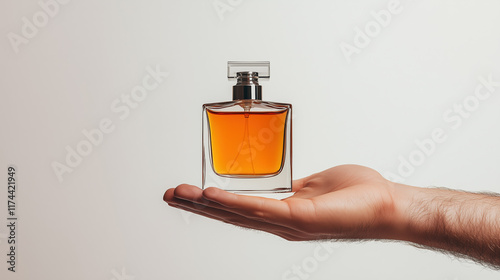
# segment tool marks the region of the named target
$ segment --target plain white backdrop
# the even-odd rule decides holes
[[[500,191],[500,129],[500,86],[494,85],[488,98],[473,97],[482,77],[500,83],[499,1],[246,1],[232,0],[160,1],[4,1],[0,3],[0,153],[0,241],[1,279],[104,279],[176,279],[424,279],[439,280],[498,279],[499,273],[475,264],[400,243],[378,242],[327,244],[312,242],[293,243],[265,233],[242,229],[170,208],[161,200],[165,190],[181,183],[201,184],[201,104],[231,99],[231,82],[225,77],[227,60],[270,60],[271,80],[262,82],[264,99],[294,104],[293,161],[294,179],[340,164],[355,163],[375,168],[383,174],[398,175],[405,183],[418,186],[443,186],[474,191]],[[7,168],[10,164],[17,166],[17,273],[7,272]],[[102,120],[108,120],[114,128],[94,145],[80,148],[89,153],[58,177],[53,168],[54,162],[66,165],[67,147],[74,150],[86,138],[82,131],[98,129]],[[442,129],[447,139],[424,154],[416,143],[430,137],[434,129]],[[139,95],[139,87],[150,73],[148,67],[169,74],[161,77],[155,88]],[[379,21],[389,7],[397,11]],[[140,101],[124,102],[134,92]],[[466,108],[460,115],[457,105]]]

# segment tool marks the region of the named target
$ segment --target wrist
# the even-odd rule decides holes
[[[418,238],[418,232],[420,227],[412,217],[412,207],[415,203],[415,202],[426,198],[426,189],[397,183],[393,183],[393,205],[391,214],[389,215],[387,239],[406,241],[417,242]]]
[[[396,182],[394,190],[394,199],[395,203],[392,226],[392,230],[393,234],[392,239],[411,242],[429,246],[436,246],[443,237],[446,234],[445,229],[450,232],[453,231],[453,225],[456,218],[450,213],[453,202],[453,197],[450,191],[441,189],[416,187],[397,183]]]

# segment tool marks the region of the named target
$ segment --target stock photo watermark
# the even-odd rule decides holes
[[[242,0],[214,0],[212,4],[215,11],[221,22],[225,19],[225,15],[226,13],[230,13],[234,11],[236,7],[240,6],[244,1]]]
[[[45,28],[50,21],[59,14],[62,6],[70,2],[70,0],[42,0],[37,2],[40,9],[33,14],[30,18],[26,17],[21,17],[21,27],[19,33],[11,32],[7,33],[7,38],[9,41],[13,50],[17,54],[19,53],[21,45],[27,45],[30,41],[32,39],[36,37],[41,29]]]
[[[305,257],[298,265],[296,264],[292,265],[288,270],[283,273],[281,279],[284,280],[303,280],[307,279],[314,273],[319,269],[321,263],[322,263],[329,259],[333,254],[335,249],[341,248],[338,243],[330,242],[323,242],[315,247],[312,255]]]
[[[388,2],[386,9],[379,10],[378,12],[373,11],[369,12],[372,18],[365,23],[362,29],[357,26],[354,27],[354,36],[351,44],[343,41],[339,45],[339,46],[344,56],[349,64],[352,60],[352,56],[360,54],[362,50],[369,46],[373,39],[374,39],[380,35],[384,28],[387,28],[392,21],[393,17],[399,14],[404,10],[399,0],[392,0]]]
[[[8,233],[6,237],[8,245],[7,246],[7,261],[8,267],[7,269],[11,272],[16,272],[17,252],[17,246],[18,248],[17,239],[18,230],[17,203],[17,169],[13,166],[9,166],[7,169],[7,213],[6,226]]]
[[[100,120],[98,126],[89,130],[85,129],[81,131],[83,139],[73,146],[69,145],[65,146],[66,155],[63,162],[53,161],[51,164],[53,170],[60,183],[64,180],[63,176],[67,173],[71,173],[83,162],[84,158],[91,154],[94,148],[102,144],[106,135],[112,133],[116,127],[116,122],[111,118],[104,117]],[[142,83],[133,87],[129,93],[122,94],[119,98],[114,99],[110,105],[110,110],[119,120],[123,121],[127,119],[133,110],[139,107],[140,103],[144,101],[149,95],[152,92],[160,86],[168,76],[170,74],[161,70],[159,64],[154,67],[150,66],[146,67],[146,73],[142,79]]]
[[[459,129],[463,124],[465,120],[471,117],[474,112],[478,110],[481,104],[490,98],[492,94],[499,91],[500,81],[494,81],[491,72],[487,77],[479,76],[477,85],[473,91],[460,101],[455,103],[442,113],[443,121],[448,125],[445,127],[437,127],[432,130],[429,136],[423,139],[415,139],[415,148],[406,155],[408,156],[398,155],[398,163],[397,172],[387,172],[383,176],[392,181],[402,183],[415,172],[416,168],[424,164],[430,156],[435,153],[439,145],[445,142],[448,138],[449,131]]]
[[[126,273],[125,267],[122,267],[121,272],[116,271],[118,270],[113,269],[112,268],[111,273],[113,276],[110,280],[134,280],[135,278],[135,277]]]

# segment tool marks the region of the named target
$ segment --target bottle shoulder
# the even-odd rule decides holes
[[[291,110],[292,104],[288,103],[276,102],[266,101],[262,101],[268,106],[273,106],[277,107],[290,108]]]
[[[236,111],[236,112],[245,110],[245,108],[249,108],[253,111],[286,111],[291,109],[293,105],[286,103],[272,102],[268,101],[256,100],[236,100],[234,101],[221,102],[213,103],[208,103],[203,105],[203,109],[206,110],[228,112]]]

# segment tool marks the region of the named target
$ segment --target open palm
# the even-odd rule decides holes
[[[163,199],[171,206],[189,211],[204,216],[243,227],[266,231],[289,240],[340,239],[376,238],[381,237],[390,223],[390,218],[394,203],[392,198],[393,188],[393,183],[383,178],[378,172],[366,167],[354,165],[342,165],[293,181],[293,195],[282,200],[234,194],[213,187],[203,190],[197,187],[184,184],[166,191]]]

